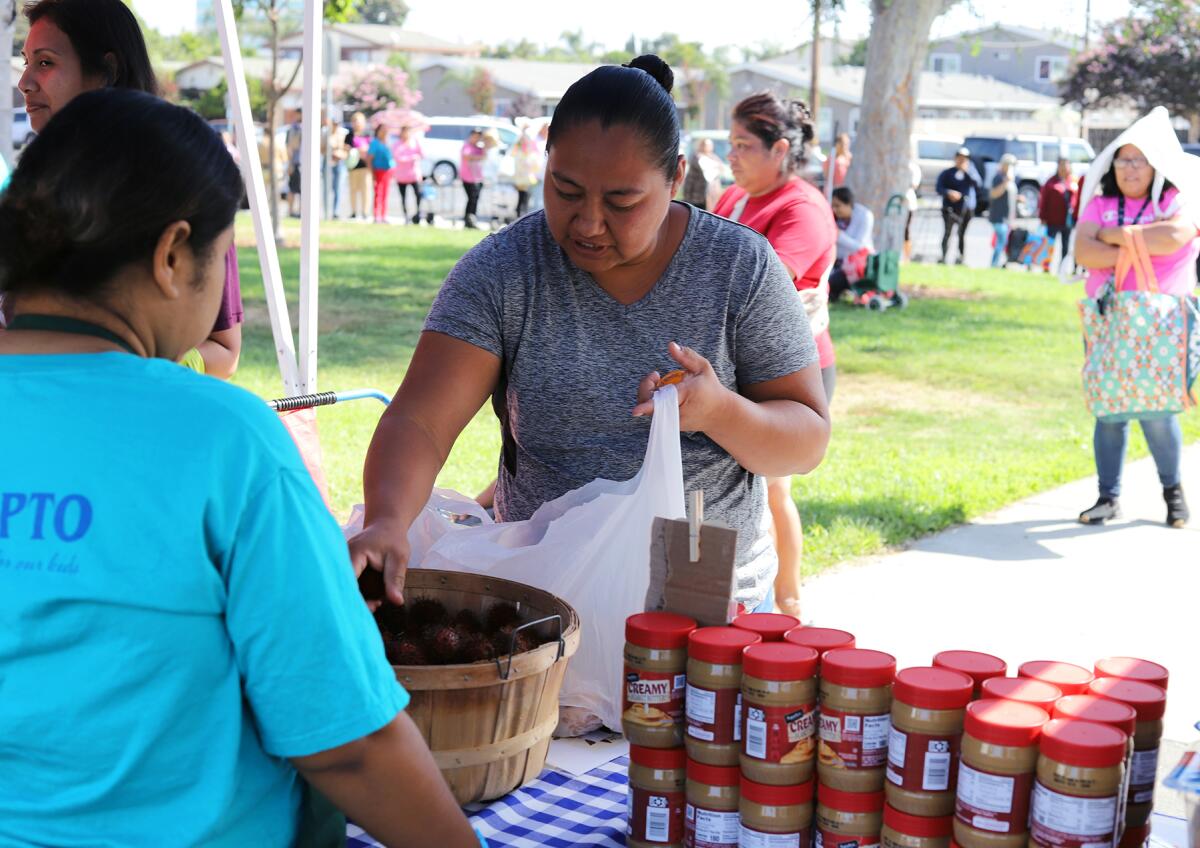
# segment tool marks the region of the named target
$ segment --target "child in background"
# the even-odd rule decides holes
[[[374,177],[374,223],[386,223],[388,198],[391,182],[391,172],[395,164],[392,153],[387,142],[389,133],[386,125],[382,124],[376,128],[374,137],[367,151],[367,157]]]
[[[420,190],[421,176],[421,163],[423,152],[419,143],[413,136],[412,127],[403,125],[400,130],[399,139],[393,148],[395,167],[393,174],[398,185],[404,219],[408,221],[407,191],[411,190],[414,201],[413,213],[411,219],[414,224],[419,223]]]

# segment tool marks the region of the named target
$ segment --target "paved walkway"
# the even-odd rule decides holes
[[[1057,658],[1091,668],[1094,659],[1109,655],[1134,655],[1155,660],[1169,667],[1171,678],[1164,738],[1173,742],[1165,747],[1159,771],[1175,765],[1181,748],[1198,736],[1192,725],[1200,719],[1200,522],[1200,445],[1185,449],[1183,479],[1191,487],[1193,518],[1188,529],[1171,529],[1164,526],[1165,508],[1152,462],[1148,459],[1127,464],[1124,476],[1123,519],[1103,527],[1079,526],[1074,517],[1096,499],[1096,479],[1088,478],[1027,499],[974,522],[925,539],[901,552],[846,564],[806,582],[803,604],[812,624],[839,627],[855,632],[860,647],[879,648],[895,655],[901,665],[927,665],[938,650],[956,648],[986,651],[1008,660],[1011,675],[1022,661]],[[1179,808],[1173,793],[1159,790],[1159,809],[1164,812]]]

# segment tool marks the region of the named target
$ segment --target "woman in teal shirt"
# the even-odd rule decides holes
[[[303,822],[312,786],[385,844],[463,848],[479,844],[404,709],[409,697],[396,681],[356,584],[344,541],[278,419],[254,395],[173,364],[209,333],[220,302],[226,253],[242,188],[241,176],[218,136],[195,114],[138,91],[107,89],[75,96],[29,147],[0,202],[0,293],[17,295],[10,327],[0,336],[0,438],[6,447],[0,501],[0,844],[287,846],[337,824],[336,816]]]

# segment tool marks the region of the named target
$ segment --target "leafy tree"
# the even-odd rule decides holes
[[[856,41],[852,47],[850,54],[840,61],[839,64],[847,66],[865,67],[866,62],[868,39],[864,38]]]
[[[476,67],[471,74],[466,91],[477,114],[493,115],[495,111],[495,83],[491,74],[486,68]]]
[[[522,92],[504,109],[504,116],[512,120],[521,117],[533,117],[540,116],[542,111],[539,101],[531,94],[527,92]]]
[[[408,3],[403,0],[357,0],[354,4],[354,12],[357,19],[364,23],[403,26],[410,11]]]
[[[1129,17],[1116,21],[1105,30],[1097,47],[1077,57],[1061,86],[1063,101],[1090,109],[1131,104],[1143,113],[1160,104],[1172,113],[1186,117],[1191,121],[1193,139],[1200,133],[1200,9],[1187,0],[1137,0]]]
[[[484,51],[484,56],[490,58],[536,60],[541,58],[542,50],[540,46],[525,38],[515,42],[508,41],[494,47],[488,48]]]

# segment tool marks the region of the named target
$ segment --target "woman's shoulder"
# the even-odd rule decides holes
[[[753,228],[714,213],[693,209],[691,214],[696,216],[695,231],[688,245],[689,252],[695,255],[697,263],[715,273],[726,273],[730,263],[750,262],[758,266],[768,256],[773,254],[773,250],[765,237]],[[720,254],[720,260],[713,255]]]

